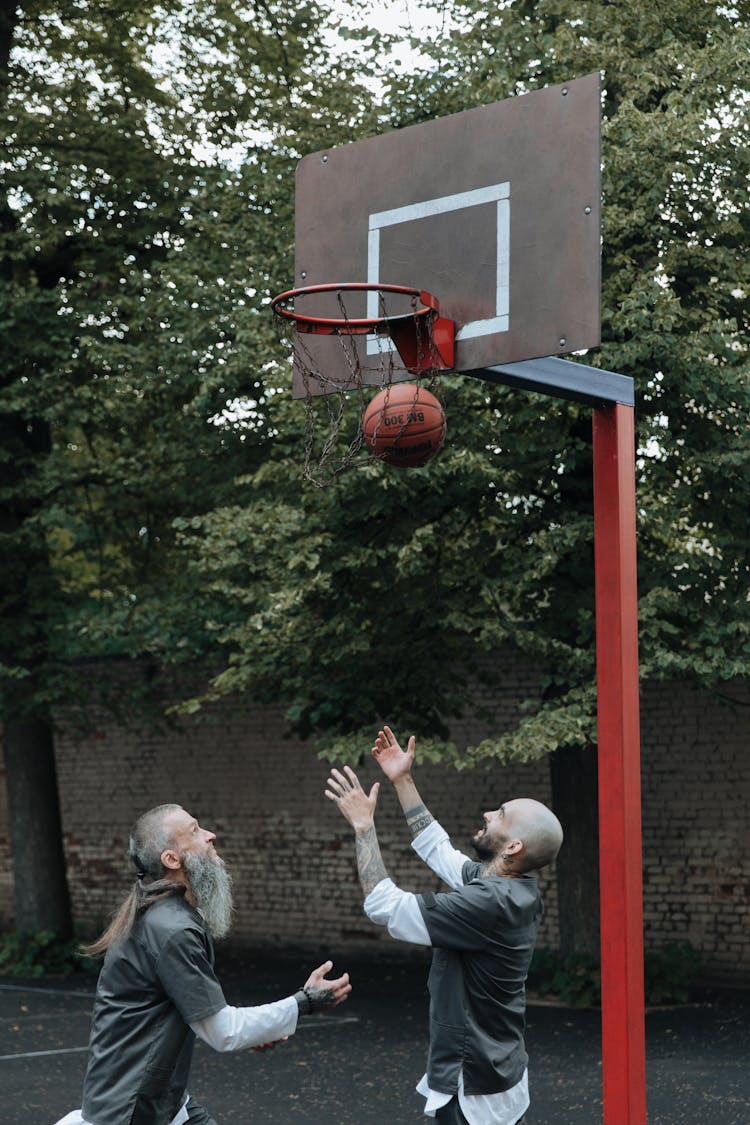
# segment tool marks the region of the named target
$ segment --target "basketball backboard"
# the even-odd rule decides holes
[[[456,371],[567,353],[596,346],[600,341],[600,87],[597,73],[570,82],[306,156],[299,162],[296,179],[296,247],[294,288],[337,282],[380,282],[424,289],[439,299],[441,315],[456,322]],[[342,384],[349,376],[339,341],[328,336],[305,336],[305,347],[317,367]],[[346,311],[351,317],[376,315],[377,293],[364,292],[349,296]],[[392,345],[370,334],[355,341],[364,359]],[[325,316],[322,296],[313,296],[305,308]],[[412,378],[395,355],[394,380]],[[300,372],[295,369],[293,394],[306,394]]]

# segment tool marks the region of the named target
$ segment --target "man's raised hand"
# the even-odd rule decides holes
[[[386,725],[379,731],[372,750],[372,754],[388,778],[393,782],[397,781],[409,775],[414,762],[415,754],[415,736],[410,736],[406,751],[402,750],[390,727]]]
[[[373,826],[375,809],[380,785],[376,781],[368,794],[364,792],[354,771],[348,766],[344,766],[344,774],[333,768],[327,782],[325,796],[337,804],[342,814],[356,832],[365,832]]]

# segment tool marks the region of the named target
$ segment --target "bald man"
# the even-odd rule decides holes
[[[394,938],[434,948],[430,978],[430,1029],[427,1071],[416,1088],[425,1098],[424,1114],[445,1125],[518,1125],[529,1106],[525,1028],[525,983],[543,907],[534,873],[555,859],[564,837],[559,821],[545,805],[528,798],[512,800],[482,815],[484,823],[471,840],[479,860],[474,861],[452,847],[447,834],[424,806],[412,777],[415,740],[403,751],[389,727],[380,730],[371,753],[393,784],[411,833],[413,849],[452,891],[438,894],[413,894],[399,889],[387,875],[373,823],[380,783],[365,794],[353,769],[331,770],[326,793],[355,831],[356,857],[366,913],[372,921],[386,926]]]

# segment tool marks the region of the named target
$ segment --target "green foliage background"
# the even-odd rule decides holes
[[[641,671],[643,679],[681,677],[720,692],[749,669],[748,236],[750,18],[747,5],[553,0],[440,4],[418,68],[399,70],[388,37],[339,29],[323,5],[178,3],[166,10],[144,0],[61,6],[32,0],[3,10],[4,197],[0,203],[0,372],[3,706],[6,717],[91,695],[80,659],[147,656],[163,675],[180,662],[218,667],[218,674],[186,707],[226,694],[282,703],[296,732],[317,735],[329,752],[354,755],[383,719],[419,732],[425,753],[462,765],[486,758],[526,758],[595,741],[594,644],[590,418],[582,407],[451,377],[444,379],[449,441],[434,464],[409,474],[364,462],[324,491],[302,482],[304,408],[288,396],[288,359],[266,304],[291,278],[294,164],[305,153],[601,70],[603,78],[603,345],[583,361],[632,375],[636,382]],[[496,673],[497,652],[520,650],[539,667],[539,689],[515,731],[465,751],[444,742],[452,718],[475,707],[473,684]]]

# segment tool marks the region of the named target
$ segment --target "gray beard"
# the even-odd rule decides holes
[[[222,860],[208,855],[200,856],[190,853],[185,853],[180,857],[188,877],[190,890],[212,936],[218,939],[223,938],[230,931],[233,909],[232,879]]]

